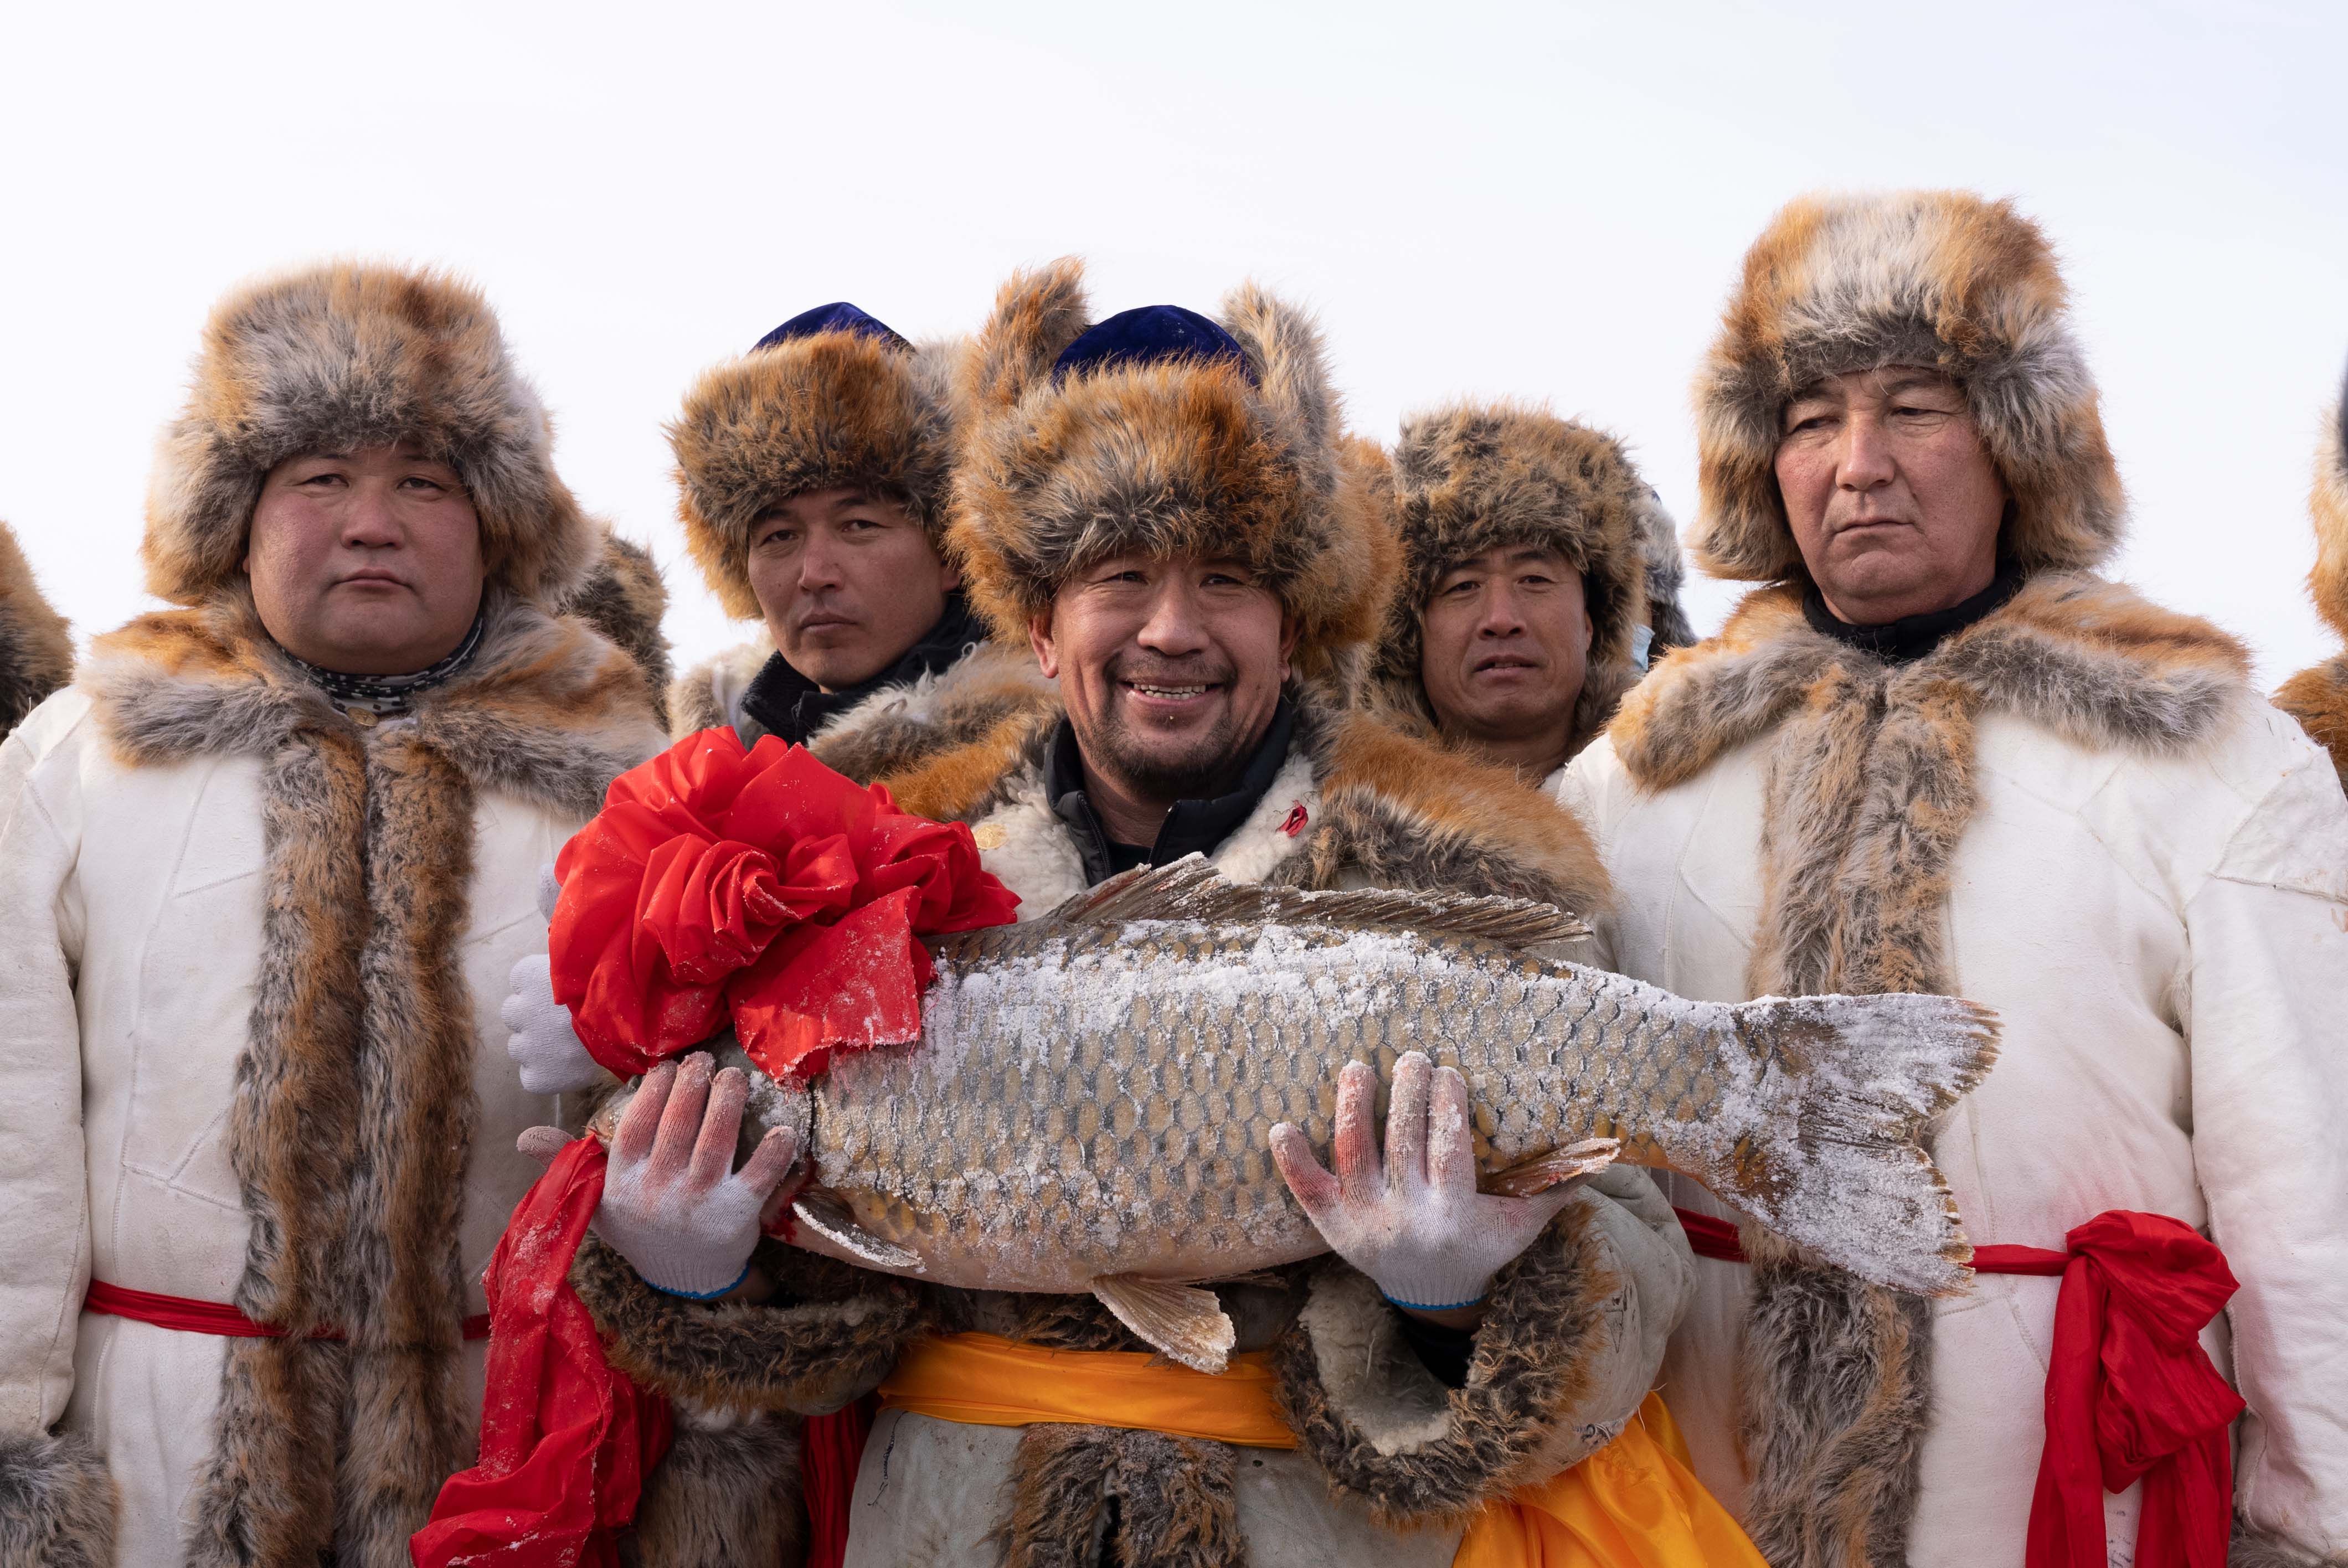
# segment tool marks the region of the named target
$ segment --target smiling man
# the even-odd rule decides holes
[[[868,1273],[853,1283],[808,1254],[696,1222],[724,1193],[676,1155],[697,1137],[731,1148],[745,1086],[688,1064],[675,1079],[687,1113],[661,1122],[637,1210],[599,1219],[612,1234],[652,1239],[628,1258],[592,1242],[573,1276],[621,1362],[685,1405],[829,1410],[879,1383],[884,1402],[844,1518],[850,1568],[922,1562],[1153,1568],[1449,1563],[1485,1510],[1605,1449],[1675,1526],[1718,1511],[1648,1445],[1669,1421],[1647,1393],[1690,1268],[1684,1238],[1643,1173],[1611,1171],[1592,1186],[1519,1201],[1379,1172],[1375,1151],[1349,1142],[1333,1176],[1291,1139],[1272,1149],[1217,1144],[1209,1122],[1192,1158],[1276,1163],[1338,1256],[1218,1288],[1250,1358],[1227,1387],[1178,1372],[1188,1420],[1148,1414],[1142,1343],[1093,1299],[919,1288]],[[1335,687],[1380,624],[1393,549],[1375,477],[1342,438],[1316,334],[1298,313],[1247,287],[1214,318],[1165,305],[1091,320],[1076,265],[1066,261],[1007,284],[969,363],[970,429],[951,545],[975,602],[1003,635],[1026,638],[1062,702],[883,781],[908,810],[969,822],[987,866],[1036,917],[1122,869],[1202,854],[1232,880],[1325,889],[1385,887],[1519,897],[1582,909],[1606,897],[1578,825],[1503,770],[1448,755],[1343,706]],[[1424,1137],[1430,1108],[1465,1094],[1457,1077],[1411,1056],[1395,1068],[1390,1157]],[[706,1305],[660,1286],[760,1273],[773,1294]],[[1293,1447],[1229,1433],[1233,1408],[1266,1414],[1274,1386]],[[1203,1058],[1189,1066],[1202,1084],[1238,1083],[1257,1063]],[[1370,1126],[1372,1075],[1348,1074],[1348,1122]],[[923,1385],[882,1381],[918,1342]],[[972,1380],[1007,1357],[1018,1371],[982,1393]]]
[[[953,462],[951,376],[959,347],[950,343],[913,343],[844,301],[806,311],[768,333],[748,354],[714,367],[696,380],[670,431],[688,548],[728,613],[763,619],[766,635],[687,674],[671,693],[672,726],[678,737],[715,724],[731,725],[747,744],[767,734],[809,746],[829,764],[862,782],[965,740],[1047,695],[1022,646],[988,647],[987,628],[972,611],[942,548]]]
[[[472,1459],[482,1371],[480,1269],[535,1169],[513,1152],[518,1130],[559,1115],[553,1099],[520,1091],[497,1050],[496,1006],[514,961],[546,940],[531,905],[536,870],[596,808],[610,780],[662,743],[643,672],[583,621],[558,614],[594,568],[604,538],[553,471],[547,418],[478,292],[435,272],[337,264],[241,288],[213,312],[186,410],[165,434],[150,488],[144,550],[149,591],[176,605],[96,640],[77,683],[47,700],[0,747],[0,1070],[13,1096],[0,1143],[0,1560],[52,1564],[397,1565],[443,1480]]]
[[[1966,1295],[1933,1302],[1877,1290],[1747,1225],[1742,1263],[1707,1258],[1665,1375],[1701,1472],[1776,1565],[2225,1562],[2282,1564],[2348,1553],[2348,1319],[2338,1305],[2348,1256],[2340,1120],[2348,1112],[2348,806],[2322,753],[2249,686],[2249,656],[2230,636],[2096,574],[2123,541],[2124,497],[2051,245],[2013,206],[1952,191],[1797,200],[1755,243],[1697,387],[1702,506],[1694,550],[1714,575],[1757,582],[1717,637],[1665,660],[1569,771],[1563,794],[1597,832],[1620,893],[1601,940],[1622,971],[1696,998],[1916,991],[1963,994],[2001,1015],[2000,1061],[1939,1123],[1936,1153],[1973,1243],[2040,1249],[2034,1271],[1982,1273]],[[1717,1214],[1717,1204],[1674,1178],[1677,1202]]]
[[[1388,713],[1553,788],[1567,761],[1601,730],[1649,661],[1655,624],[1683,630],[1676,540],[1669,516],[1613,438],[1538,408],[1496,404],[1457,405],[1406,420],[1391,460],[1405,563],[1375,669],[1375,700]]]

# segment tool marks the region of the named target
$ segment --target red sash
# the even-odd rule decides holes
[[[285,1328],[254,1321],[232,1305],[208,1302],[115,1286],[93,1279],[88,1286],[83,1309],[93,1314],[118,1317],[179,1331],[233,1337],[283,1337]],[[490,1328],[488,1314],[467,1317],[462,1323],[462,1337],[468,1340],[487,1339]],[[345,1338],[344,1332],[329,1326],[313,1329],[307,1338],[336,1341]]]
[[[2067,1234],[2067,1251],[2010,1245],[1977,1247],[1972,1264],[1977,1272],[2061,1276],[2044,1403],[2045,1438],[2028,1525],[2025,1568],[2104,1568],[2107,1559],[2102,1496],[2142,1480],[2145,1498],[2135,1561],[2143,1568],[2225,1568],[2233,1505],[2228,1429],[2246,1407],[2204,1351],[2198,1337],[2239,1286],[2219,1248],[2190,1227],[2166,1216],[2115,1210],[2098,1215]],[[1746,1262],[1733,1223],[1680,1209],[1677,1214],[1697,1256]]]

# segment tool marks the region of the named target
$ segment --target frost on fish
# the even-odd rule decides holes
[[[964,1287],[1097,1293],[1136,1333],[1192,1366],[1220,1367],[1230,1332],[1209,1295],[1169,1287],[1252,1273],[1325,1250],[1272,1163],[1270,1128],[1290,1121],[1327,1161],[1340,1069],[1359,1059],[1389,1081],[1397,1057],[1414,1048],[1461,1071],[1469,1086],[1478,1165],[1490,1185],[1541,1183],[1612,1156],[1614,1139],[1624,1161],[1682,1170],[1773,1231],[1874,1282],[1935,1295],[1964,1287],[1970,1254],[1946,1187],[1921,1143],[1928,1121],[1976,1081],[1994,1057],[1994,1018],[1969,1002],[1926,995],[1703,1003],[1540,954],[1585,928],[1546,905],[1377,892],[1317,894],[1233,885],[1197,858],[1117,878],[1040,920],[942,939],[920,1042],[859,1052],[757,1112],[810,1126],[814,1168],[795,1240],[851,1261]]]

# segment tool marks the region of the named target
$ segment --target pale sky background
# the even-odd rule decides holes
[[[1319,313],[1355,429],[1389,440],[1404,410],[1464,394],[1529,395],[1621,434],[1684,524],[1696,498],[1687,385],[1744,250],[1778,204],[1805,189],[1957,185],[2018,199],[2061,248],[2136,518],[2120,574],[2249,638],[2269,685],[2329,651],[2302,586],[2313,552],[2303,503],[2319,421],[2348,353],[2348,159],[2343,142],[2348,5],[2003,4],[1910,8],[1873,2],[1802,5],[994,5],[502,6],[495,5],[14,6],[0,36],[0,504],[82,639],[147,608],[135,558],[152,436],[177,407],[205,311],[238,278],[294,261],[352,252],[448,264],[482,283],[558,420],[558,464],[581,496],[665,563],[680,663],[738,640],[683,555],[663,424],[692,375],[807,306],[848,297],[911,336],[969,330],[1008,270],[1071,251],[1087,256],[1099,313],[1164,301],[1205,309],[1251,274]],[[1716,626],[1735,589],[1700,584],[1690,607],[1700,630]]]

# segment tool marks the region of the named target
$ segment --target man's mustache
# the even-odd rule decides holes
[[[1181,684],[1226,685],[1233,683],[1236,672],[1228,663],[1203,658],[1171,661],[1114,655],[1105,667],[1105,672],[1111,681],[1126,683],[1177,685]]]

